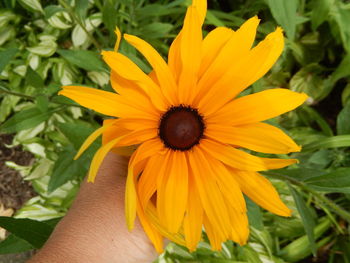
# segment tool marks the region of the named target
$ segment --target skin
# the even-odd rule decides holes
[[[151,262],[156,259],[157,255],[152,245],[146,236],[139,222],[135,222],[135,227],[132,232],[128,231],[126,226],[124,212],[124,197],[127,166],[128,159],[109,152],[100,168],[98,174],[94,183],[83,182],[77,197],[68,213],[59,223],[45,245],[28,263],[78,263],[82,262],[86,263],[90,262],[109,263],[115,262],[122,263],[136,262],[141,263]]]

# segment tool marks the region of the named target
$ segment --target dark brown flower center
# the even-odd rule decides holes
[[[204,129],[205,128],[202,116],[198,112],[197,110],[187,106],[180,105],[172,107],[162,116],[159,127],[159,136],[162,141],[166,147],[176,150],[185,151],[191,149],[194,145],[198,144],[203,135]]]

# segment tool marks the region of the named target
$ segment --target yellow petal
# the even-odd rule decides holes
[[[207,36],[204,39],[202,43],[202,55],[201,64],[199,72],[199,77],[203,77],[201,76],[206,72],[208,68],[215,60],[221,51],[223,47],[229,40],[232,36],[234,32],[233,30],[225,27],[218,27],[213,30],[209,32]]]
[[[205,132],[206,136],[215,140],[237,146],[249,149],[254,151],[266,153],[283,154],[291,152],[297,152],[302,149],[287,135],[281,130],[271,125],[263,123],[254,123],[238,126],[229,126],[216,124],[208,125]]]
[[[197,92],[196,88],[197,84],[199,68],[200,68],[201,53],[201,49],[202,33],[199,15],[196,7],[190,6],[187,10],[186,16],[184,21],[184,25],[181,34],[180,44],[181,52],[181,60],[182,64],[178,90],[179,102],[182,104],[190,105],[192,101]]]
[[[156,192],[157,188],[157,178],[160,171],[160,165],[164,164],[165,160],[164,159],[164,155],[158,154],[155,155],[150,157],[139,179],[137,186],[138,193],[140,200],[143,209],[146,209],[149,201],[154,193]]]
[[[124,136],[123,137],[116,145],[117,146],[126,146],[138,144],[143,143],[143,142],[154,138],[157,137],[158,131],[159,130],[152,128],[154,129],[146,129],[134,131]]]
[[[99,149],[95,154],[92,160],[89,171],[87,181],[90,182],[94,182],[96,176],[99,168],[108,152],[109,152],[122,137],[120,137],[113,140],[102,146]]]
[[[207,161],[211,166],[211,171],[215,174],[216,182],[220,189],[223,195],[228,202],[228,204],[240,213],[246,213],[246,206],[244,198],[240,188],[238,184],[230,174],[226,167],[221,162],[214,158],[206,157]]]
[[[141,144],[132,156],[129,162],[128,173],[126,184],[125,201],[125,213],[126,217],[127,225],[130,231],[134,226],[134,222],[136,215],[137,199],[136,192],[136,188],[135,188],[137,176],[140,174],[135,172],[135,166],[144,160],[157,153],[161,153],[163,151],[164,147],[158,138],[156,138],[145,142]]]
[[[212,104],[208,104],[207,101],[210,101],[212,96],[216,94],[221,87],[216,84],[221,81],[220,80],[228,71],[233,65],[238,65],[247,55],[254,41],[257,27],[259,23],[259,19],[255,16],[244,23],[236,32],[232,32],[230,38],[222,48],[215,59],[210,65],[199,81],[198,86],[198,93],[195,102],[203,112],[211,111]],[[230,85],[225,88],[230,91]],[[230,83],[231,86],[234,83]],[[223,98],[227,99],[226,96]]]
[[[111,51],[103,51],[102,54],[103,58],[110,68],[114,71],[120,76],[128,80],[132,80],[147,94],[148,94],[153,103],[157,109],[165,110],[169,107],[169,103],[163,95],[158,85],[156,85],[150,77],[146,74],[135,64],[128,58],[123,54]]]
[[[157,211],[155,207],[152,202],[150,202],[146,210],[146,214],[148,218],[148,219],[152,224],[163,236],[172,241],[183,246],[187,245],[186,244],[181,231],[180,231],[177,233],[171,233],[164,228],[164,226],[162,226],[158,217],[157,216]]]
[[[236,149],[231,146],[224,145],[208,139],[202,139],[198,147],[202,149],[211,156],[232,167],[240,170],[255,171],[261,171],[271,169],[277,169],[299,162],[294,159],[274,159],[257,157],[240,150]]]
[[[180,53],[181,55],[181,49],[180,51],[181,45],[180,47],[181,41],[181,31],[175,38],[170,46],[168,54],[168,65],[174,77],[176,83],[178,83],[178,82],[182,67],[181,58]]]
[[[81,146],[74,158],[74,160],[78,159],[87,148],[101,135],[110,127],[115,124],[116,120],[111,120],[108,122],[104,122],[104,125],[98,129],[93,132],[84,142]],[[121,135],[114,137],[115,138],[120,136]]]
[[[201,27],[203,24],[206,16],[207,8],[207,0],[192,0],[192,6],[196,7],[196,8],[198,11],[199,20]]]
[[[200,201],[199,194],[192,174],[189,174],[189,186],[188,199],[186,213],[184,220],[184,229],[186,244],[187,248],[191,251],[193,251],[196,249],[197,245],[201,238],[203,221],[203,210],[202,205]]]
[[[230,206],[232,205],[226,200],[225,199],[228,210],[228,211],[231,221],[232,226],[231,230],[231,234],[229,238],[230,239],[241,245],[245,245],[248,239],[249,235],[249,226],[248,217],[246,212],[239,211],[234,207]]]
[[[199,147],[194,147],[192,151],[188,153],[189,163],[189,167],[191,168],[193,177],[198,190],[199,195],[204,211],[208,218],[210,222],[216,230],[217,234],[220,238],[220,240],[225,240],[229,236],[231,227],[230,220],[224,201],[224,199],[218,186],[215,180],[215,174],[212,174],[211,168],[208,163],[208,160],[204,157],[206,153],[203,153]]]
[[[145,232],[153,244],[156,250],[159,254],[163,252],[163,239],[162,235],[159,231],[152,223],[147,216],[145,212],[142,208],[140,203],[138,200],[137,209],[137,214],[141,224]]]
[[[120,120],[123,120],[121,119],[108,119],[103,121],[103,126],[107,126],[105,130],[103,130],[102,139],[102,144],[104,145],[110,141],[131,132],[131,130],[130,129],[126,129],[124,126],[120,125]]]
[[[231,173],[235,180],[239,183],[240,187],[245,194],[253,201],[262,207],[266,209],[271,212],[281,216],[291,216],[291,211],[281,200],[276,190],[269,180],[263,176],[255,172],[244,171],[240,171],[231,169]]]
[[[122,128],[125,129],[127,129],[131,131],[141,130],[148,129],[157,129],[159,125],[158,122],[160,121],[157,119],[153,120],[143,119],[121,118],[123,119],[118,119],[115,125],[117,125]]]
[[[304,103],[308,96],[304,93],[298,93],[285,89],[277,88],[267,90],[239,98],[228,103],[215,113],[208,117],[206,121],[209,123],[224,123],[227,125],[241,125],[259,122],[272,118],[284,113],[292,110]]]
[[[231,230],[227,238],[231,237],[235,242],[242,244],[246,243],[249,234],[248,225],[247,212],[244,198],[240,188],[238,184],[231,175],[225,166],[219,161],[214,158],[204,156],[206,160],[204,162],[209,164],[212,169],[207,172],[214,174],[216,183],[219,187],[222,194],[227,211],[229,215],[230,221]]]
[[[173,74],[176,83],[178,83],[179,77],[181,73],[182,69],[181,52],[181,46],[183,30],[181,30],[179,34],[176,36],[174,40],[170,46],[168,54],[168,64]],[[197,11],[198,13],[198,22],[200,26],[201,27],[204,21],[206,15],[207,7],[207,1],[205,0],[193,0],[192,5]]]
[[[227,65],[225,72],[212,86],[202,99],[200,107],[204,107],[208,115],[219,109],[246,88],[263,76],[273,65],[281,54],[284,44],[282,30],[278,29],[276,31],[268,35],[264,40],[238,60],[233,60],[236,62],[229,65]]]
[[[153,47],[145,41],[137,37],[132,35],[124,34],[124,38],[133,46],[140,52],[142,53],[144,57],[145,57],[152,67],[156,75],[160,85],[162,91],[164,95],[169,101],[172,105],[177,104],[177,98],[176,94],[177,86],[174,78],[171,71],[165,61]]]
[[[168,169],[163,171],[169,175],[163,177],[160,188],[157,192],[157,204],[161,209],[160,215],[164,216],[164,221],[167,228],[170,233],[177,233],[182,223],[187,204],[188,194],[188,171],[187,164],[184,153],[176,151],[171,151]]]
[[[65,96],[73,100],[83,106],[94,110],[98,112],[109,116],[118,117],[131,117],[129,118],[137,117],[143,119],[153,119],[158,116],[156,113],[149,111],[144,111],[137,109],[131,105],[127,104],[121,96],[114,93],[109,92],[101,90],[91,88],[76,86],[63,86],[61,91],[57,94]]]
[[[213,225],[209,220],[207,216],[205,215],[203,220],[204,222],[204,227],[208,237],[211,247],[211,249],[216,251],[220,251],[222,247],[222,243],[227,240],[226,239],[220,236]]]
[[[115,30],[116,38],[117,38],[116,43],[114,49],[115,52],[117,52],[119,48],[121,39],[121,33],[118,27],[117,26]]]

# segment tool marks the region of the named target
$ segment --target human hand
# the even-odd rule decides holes
[[[157,256],[156,252],[144,232],[139,222],[135,222],[135,227],[133,231],[129,232],[125,223],[124,208],[124,201],[125,185],[128,161],[127,158],[119,156],[113,153],[109,153],[100,168],[94,184],[92,183],[83,182],[76,199],[66,216],[60,221],[50,238],[44,246],[28,263],[54,263],[59,262],[72,263],[87,262],[110,263],[114,262],[123,263],[136,262],[140,263],[152,262]]]

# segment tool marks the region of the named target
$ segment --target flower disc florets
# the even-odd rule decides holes
[[[159,137],[163,142],[165,146],[173,150],[185,151],[190,149],[194,146],[198,144],[203,135],[205,127],[202,116],[198,112],[198,110],[193,108],[189,106],[180,105],[171,107],[167,112],[165,112],[161,118],[159,126]]]

